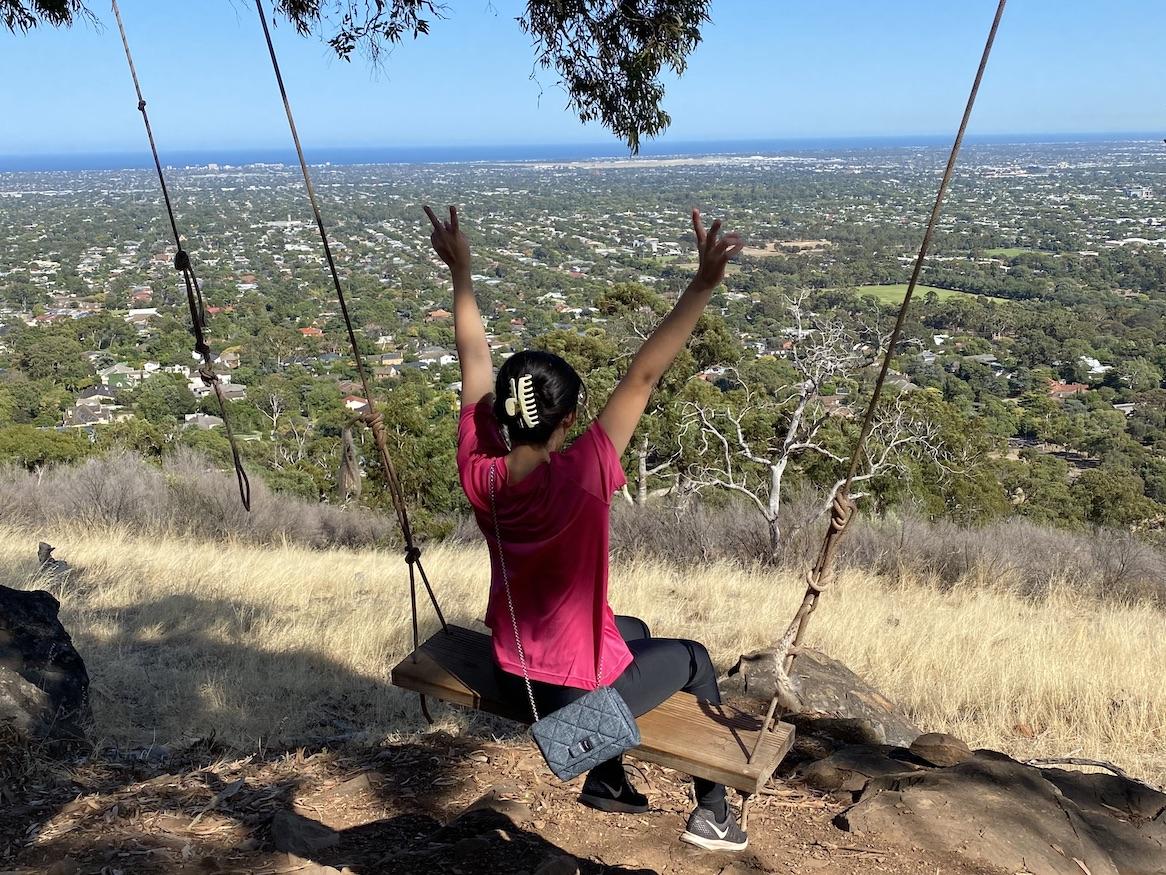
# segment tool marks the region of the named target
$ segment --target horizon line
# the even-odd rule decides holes
[[[894,133],[779,134],[762,136],[683,138],[644,140],[640,149],[673,145],[823,141],[893,140],[897,141],[926,140],[955,137],[951,132],[910,132]],[[626,144],[617,140],[561,140],[521,142],[488,140],[451,143],[412,142],[408,143],[369,142],[352,145],[317,143],[305,143],[306,147],[335,150],[355,149],[422,149],[449,150],[453,149],[584,148],[626,148]],[[1041,137],[1064,138],[1160,139],[1164,135],[1148,130],[1057,130],[1053,131],[1012,131],[967,133],[965,141],[987,138],[995,140],[1013,137],[1028,140]],[[35,148],[24,151],[0,151],[0,157],[19,157],[81,155],[113,155],[136,151],[138,146],[116,146],[53,152]],[[294,149],[290,142],[272,143],[227,144],[222,146],[182,145],[171,147],[170,151],[193,152],[224,150],[257,150]]]
[[[373,152],[410,154],[408,159],[337,162],[324,157],[309,161],[314,164],[348,163],[368,164],[520,163],[524,161],[655,158],[684,155],[742,154],[754,146],[773,153],[775,147],[818,152],[824,148],[866,145],[894,148],[943,145],[950,142],[952,134],[906,134],[817,135],[650,141],[643,144],[639,154],[633,156],[623,142],[567,141],[541,143],[514,143],[317,145],[306,144],[306,152],[327,152],[335,156]],[[107,171],[143,169],[150,152],[144,147],[48,152],[41,150],[22,152],[0,152],[0,173],[100,170]],[[1163,139],[1160,133],[1144,131],[1052,131],[968,134],[964,142],[973,145],[1038,145],[1045,143],[1157,141]],[[180,147],[162,150],[163,166],[201,166],[191,159],[218,157],[206,163],[234,164],[247,153],[268,153],[238,164],[287,164],[295,149],[288,143],[277,145],[248,145]],[[130,165],[87,167],[52,166],[86,159],[100,162],[115,159],[131,159]],[[499,152],[529,153],[550,150],[571,150],[570,158],[517,154],[500,157]],[[424,158],[426,151],[435,155],[430,161]],[[474,152],[494,154],[473,158]],[[224,158],[234,152],[235,161]]]

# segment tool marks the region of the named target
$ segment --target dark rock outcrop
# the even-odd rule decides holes
[[[16,590],[0,585],[0,723],[9,724],[26,737],[51,740],[80,740],[91,719],[88,698],[89,678],[84,664],[58,617],[59,603],[49,592]]]
[[[863,790],[871,779],[891,775],[905,774],[923,770],[923,766],[913,763],[909,754],[904,748],[884,745],[850,745],[840,749],[825,758],[801,767],[797,773],[797,778],[809,786],[820,791],[837,794],[857,793]]]
[[[837,817],[837,825],[844,829],[947,852],[970,861],[1041,875],[1166,875],[1166,796],[1122,778],[1036,769],[993,751],[977,751],[972,758],[951,767],[887,774],[869,779],[857,803]]]

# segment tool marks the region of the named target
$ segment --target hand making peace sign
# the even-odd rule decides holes
[[[707,290],[713,289],[723,280],[728,261],[737,255],[745,245],[739,234],[731,232],[719,237],[722,223],[720,219],[714,220],[707,232],[704,227],[699,209],[693,209],[692,220],[699,253],[699,264],[695,281]]]
[[[454,273],[461,271],[469,272],[471,259],[469,244],[459,228],[458,214],[455,206],[449,206],[449,221],[442,221],[427,204],[423,208],[434,228],[431,237],[431,244],[442,261],[447,264]]]

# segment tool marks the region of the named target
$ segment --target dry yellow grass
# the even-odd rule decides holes
[[[311,551],[295,547],[269,548],[66,531],[43,534],[82,573],[61,587],[62,616],[89,666],[100,733],[119,745],[163,744],[214,732],[220,740],[245,748],[362,731],[378,737],[418,728],[415,699],[388,686],[388,669],[411,642],[404,568],[398,556],[374,551]],[[1102,606],[1055,587],[1039,605],[977,585],[942,593],[929,586],[847,575],[827,593],[811,627],[810,643],[841,659],[903,705],[917,724],[1022,757],[1070,754],[1111,760],[1156,783],[1166,782],[1166,672],[1164,614],[1146,606]],[[789,618],[802,592],[793,575],[721,565],[679,570],[656,562],[631,562],[613,567],[612,600],[617,611],[643,616],[658,634],[700,638],[721,666],[770,641]],[[427,551],[426,564],[450,620],[465,623],[482,614],[488,569],[484,547],[434,546]],[[0,529],[0,573],[5,581],[30,581],[37,537]],[[467,718],[449,713],[444,720],[465,725]],[[1032,739],[1014,727],[1023,725],[1036,731]]]

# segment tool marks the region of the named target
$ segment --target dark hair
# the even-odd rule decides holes
[[[504,426],[512,444],[544,445],[566,417],[577,411],[583,387],[582,379],[570,364],[559,356],[548,352],[531,350],[513,354],[500,368],[496,377],[494,412],[499,423]],[[531,375],[539,422],[532,428],[527,427],[520,414],[511,417],[506,411],[506,400],[511,397],[511,379],[517,383],[523,375]]]

